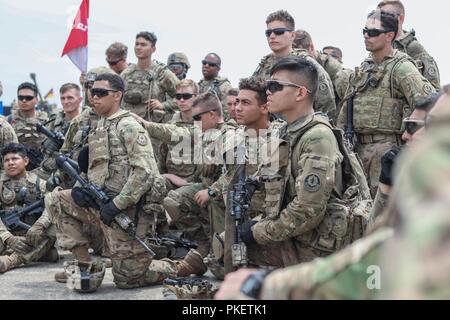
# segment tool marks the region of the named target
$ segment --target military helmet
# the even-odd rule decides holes
[[[98,67],[90,69],[87,74],[86,76],[86,80],[89,81],[95,81],[95,77],[99,75],[109,73],[114,74],[114,71],[106,67],[101,66],[103,67]]]
[[[185,64],[188,69],[191,67],[191,66],[187,57],[186,54],[185,54],[181,52],[177,52],[170,54],[168,58],[167,65],[175,64],[180,63]]]
[[[65,270],[67,277],[67,287],[72,290],[82,293],[90,293],[96,291],[101,284],[103,280],[105,273],[105,264],[101,261],[97,261],[89,263],[82,263],[76,260],[72,260],[74,261],[65,262]]]

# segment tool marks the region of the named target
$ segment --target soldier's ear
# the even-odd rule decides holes
[[[29,156],[24,156],[23,158],[24,162],[26,168],[27,167],[30,161],[28,157]]]

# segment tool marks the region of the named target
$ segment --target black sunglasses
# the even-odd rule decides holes
[[[270,37],[272,33],[272,31],[275,35],[279,36],[285,33],[286,32],[292,32],[292,30],[287,28],[277,28],[273,29],[267,29],[265,32],[266,37]]]
[[[266,80],[266,89],[272,93],[279,92],[277,91],[282,91],[285,86],[299,88],[305,88],[309,94],[313,93],[308,89],[306,87],[289,82],[285,81],[275,80]]]
[[[425,126],[425,121],[421,120],[412,120],[408,118],[407,118],[403,120],[403,122],[405,125],[405,129],[408,134],[412,135]]]
[[[113,66],[117,65],[119,62],[123,60],[124,59],[120,59],[115,61],[109,61],[107,58],[106,61],[108,64],[108,65]]]
[[[363,35],[367,33],[369,37],[376,37],[384,33],[392,32],[394,31],[388,30],[372,29],[368,29],[367,27],[363,29]]]
[[[181,100],[181,99],[185,100],[189,100],[190,99],[194,96],[196,95],[194,94],[187,93],[183,93],[181,94],[176,94],[175,96],[176,100]]]
[[[109,95],[109,92],[117,92],[118,90],[109,89],[99,88],[94,88],[90,89],[90,91],[92,98],[95,96],[96,96],[99,98],[105,97]]]
[[[208,110],[201,113],[197,114],[193,116],[192,117],[193,120],[196,121],[201,121],[202,115],[203,115],[212,111],[216,111],[216,109],[212,109],[214,110]]]
[[[202,60],[202,64],[205,65],[207,65],[211,67],[218,67],[220,66],[216,63],[204,60]]]
[[[18,95],[18,100],[21,101],[25,100],[26,101],[30,101],[34,99],[35,98],[34,96],[22,95]]]

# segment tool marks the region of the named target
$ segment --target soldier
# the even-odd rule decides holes
[[[19,209],[23,206],[28,206],[38,201],[42,200],[45,192],[45,181],[40,180],[35,174],[26,171],[26,167],[28,163],[27,150],[23,145],[12,143],[2,148],[3,170],[0,180],[0,201],[2,209],[0,224],[0,273],[3,273],[13,268],[36,261],[57,262],[59,258],[58,253],[54,245],[56,238],[54,230],[47,215],[29,214],[21,218],[21,221],[31,226],[28,231],[21,228],[13,228],[9,230],[2,221],[6,216],[9,210],[17,208]],[[40,213],[44,210],[43,203]]]
[[[400,159],[402,166],[398,168],[394,189],[395,201],[391,201],[388,212],[392,215],[388,225],[380,228],[364,239],[329,257],[271,273],[242,269],[226,278],[216,298],[225,299],[235,298],[284,299],[370,299],[374,298],[391,299],[449,299],[449,271],[450,266],[448,257],[450,222],[448,212],[449,208],[448,179],[446,174],[450,169],[450,158],[448,153],[450,112],[450,86],[447,93],[440,98],[432,112],[439,114],[438,121],[429,123],[431,128],[424,138],[413,145]],[[378,281],[374,281],[376,273]]]
[[[228,92],[232,87],[230,82],[227,78],[221,77],[218,75],[221,68],[221,58],[215,53],[208,53],[202,61],[202,71],[203,77],[198,84],[199,84],[200,94],[210,91],[215,92],[222,104],[222,108],[225,112],[224,116],[227,117],[226,110],[225,102],[224,100]]]
[[[383,0],[378,4],[378,8],[384,11],[394,14],[398,17],[398,33],[393,44],[393,48],[408,54],[416,63],[421,74],[434,86],[436,90],[440,90],[440,76],[437,64],[433,58],[419,42],[416,38],[414,28],[409,33],[403,29],[403,25],[405,18],[405,8],[401,1],[397,0]]]
[[[107,49],[105,53],[106,55],[106,61],[111,69],[117,74],[119,75],[127,68],[132,64],[127,63],[127,57],[128,47],[122,43],[118,42],[113,42]]]
[[[229,90],[226,96],[225,101],[227,110],[228,118],[225,118],[226,121],[236,121],[236,113],[235,109],[237,104],[236,100],[239,92],[239,90],[234,88]]]
[[[175,113],[170,122],[171,123],[179,123],[179,122],[192,124],[192,104],[195,99],[199,94],[199,87],[197,83],[190,79],[184,79],[177,85],[175,98],[177,106],[179,110]]]
[[[393,147],[401,145],[402,125],[402,120],[410,115],[417,100],[430,94],[435,91],[429,82],[422,76],[409,56],[393,48],[392,43],[396,37],[398,25],[396,16],[378,10],[369,14],[365,29],[363,30],[366,48],[371,54],[351,76],[349,86],[337,124],[342,128],[353,129],[356,137],[355,150],[362,160],[371,191],[372,196],[375,197],[380,175],[380,158]],[[353,114],[353,119],[347,119],[347,113]],[[353,110],[347,108],[353,104]]]
[[[152,59],[152,55],[156,50],[157,37],[152,32],[141,32],[136,35],[135,49],[135,53],[138,60],[137,65],[133,65],[124,70],[121,75],[126,85],[122,107],[125,109],[137,114],[143,118],[157,122],[167,122],[173,114],[172,101],[166,101],[167,96],[173,98],[176,91],[176,86],[179,81],[173,73],[163,64]]]
[[[266,20],[267,29],[265,33],[267,38],[268,43],[272,53],[263,57],[253,76],[261,76],[265,78],[269,78],[271,68],[274,66],[276,62],[282,58],[290,56],[300,56],[312,62],[315,66],[319,73],[319,90],[315,104],[315,110],[327,114],[332,121],[337,117],[335,99],[333,88],[333,84],[328,74],[305,50],[295,49],[295,51],[292,47],[295,36],[295,22],[293,17],[286,11],[280,10],[269,15]]]
[[[36,110],[36,105],[38,101],[37,96],[37,90],[36,85],[26,82],[19,85],[18,90],[18,99],[19,109],[8,117],[8,121],[15,130],[19,142],[27,147],[29,162],[27,169],[30,171],[40,166],[43,159],[43,156],[40,150],[42,142],[45,140],[45,136],[37,132],[36,124],[44,124],[48,119],[46,112],[40,112]]]
[[[324,69],[328,74],[333,84],[335,94],[336,98],[336,104],[337,108],[340,104],[340,102],[344,97],[345,93],[348,87],[349,78],[352,71],[348,69],[343,68],[342,63],[335,59],[331,56],[320,52],[316,50],[314,44],[310,35],[307,31],[303,30],[296,30],[296,38],[294,41],[294,48],[306,50]]]
[[[186,78],[188,71],[189,70],[191,66],[187,57],[184,53],[180,52],[176,52],[171,54],[170,54],[167,61],[167,65],[170,70],[176,75],[179,80],[182,80]]]
[[[322,51],[325,54],[327,54],[338,60],[339,62],[343,63],[343,56],[342,51],[340,48],[332,46],[327,46],[323,48]]]
[[[80,92],[80,88],[77,84],[71,83],[66,83],[60,87],[60,98],[63,110],[50,116],[50,120],[45,123],[45,126],[51,131],[55,133],[60,133],[61,137],[64,137],[69,127],[71,121],[80,114],[82,98]],[[35,170],[35,173],[43,179],[47,181],[50,177],[57,169],[55,160],[61,145],[47,137],[42,144],[42,153],[44,154],[44,158],[39,169]]]
[[[7,145],[11,143],[18,143],[17,135],[12,127],[6,120],[6,119],[0,117],[0,148],[2,148]]]
[[[265,205],[265,217],[258,221],[253,219],[240,225],[241,240],[246,244],[249,264],[264,266],[284,267],[326,256],[343,248],[356,239],[362,236],[367,222],[366,216],[371,204],[369,193],[362,170],[357,160],[344,146],[341,132],[334,132],[326,117],[314,113],[313,104],[318,88],[318,72],[312,63],[301,57],[289,57],[280,60],[272,69],[270,78],[267,82],[268,106],[270,112],[280,114],[287,122],[286,137],[280,136],[278,147],[273,149],[272,159],[278,159],[278,166],[275,170],[263,163],[258,174],[266,192]]]
[[[124,213],[137,223],[137,236],[142,238],[151,223],[149,215],[155,194],[151,189],[157,190],[162,187],[162,177],[159,175],[148,133],[132,117],[129,111],[119,110],[125,84],[119,76],[112,74],[102,74],[97,77],[91,90],[95,110],[101,117],[96,130],[89,135],[89,161],[87,174],[89,181],[105,191],[111,200],[94,209],[92,197],[79,188],[57,192],[61,209],[55,216],[59,233],[58,241],[62,248],[70,250],[78,262],[78,267],[89,276],[90,269],[102,270],[98,263],[92,263],[88,248],[88,241],[82,233],[82,222],[96,225],[101,228],[111,253],[113,263],[112,272],[116,286],[120,288],[132,288],[145,286],[156,283],[161,280],[162,274],[148,269],[152,259],[142,246],[128,234],[118,227],[114,219],[120,213]],[[93,291],[100,285],[104,274],[100,271],[91,275],[96,277],[89,288],[76,288],[82,292]],[[137,202],[142,203],[141,198],[145,199],[142,206]]]

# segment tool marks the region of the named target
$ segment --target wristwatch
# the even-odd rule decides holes
[[[266,270],[260,270],[255,272],[248,277],[244,282],[241,287],[240,292],[251,298],[255,299],[259,298],[264,280],[268,274],[275,270],[273,269],[270,269]]]
[[[211,198],[215,198],[217,196],[216,192],[209,187],[208,188],[208,194]]]

